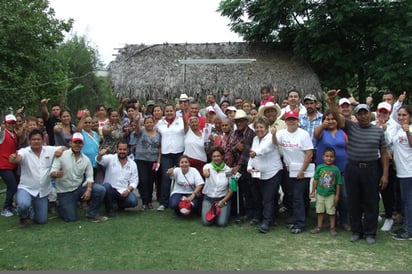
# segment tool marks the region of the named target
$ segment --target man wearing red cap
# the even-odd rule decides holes
[[[9,156],[17,151],[18,143],[17,136],[15,132],[16,118],[14,115],[10,114],[4,117],[4,124],[1,125],[0,132],[0,177],[5,181],[7,188],[6,197],[1,213],[2,216],[7,217],[13,216],[14,207],[13,206],[13,197],[17,190],[17,181],[16,174],[17,164],[9,162]]]
[[[99,216],[99,210],[105,196],[106,191],[102,185],[94,183],[93,174],[93,168],[91,162],[87,156],[81,152],[84,142],[83,135],[78,132],[73,134],[70,143],[71,149],[65,151],[60,158],[56,158],[53,164],[50,174],[52,178],[56,178],[56,187],[58,208],[58,212],[60,216],[65,222],[77,221],[77,201],[90,201],[89,206],[87,210],[86,217],[95,222],[107,221],[107,217],[103,216]]]

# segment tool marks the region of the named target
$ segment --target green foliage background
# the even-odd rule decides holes
[[[261,42],[272,42],[283,48],[292,50],[296,57],[302,58],[310,64],[318,75],[324,88],[340,88],[343,95],[356,94],[362,102],[368,94],[387,89],[395,91],[399,94],[403,91],[412,89],[412,1],[408,0],[395,1],[391,0],[370,1],[360,0],[333,0],[323,1],[301,0],[221,0],[218,10],[222,15],[229,18],[231,29],[242,36],[246,41]]]
[[[97,50],[90,46],[86,38],[73,35],[65,41],[65,36],[71,31],[73,19],[65,21],[56,19],[54,10],[48,6],[48,1],[38,0],[0,0],[0,114],[6,114],[24,106],[26,113],[35,114],[40,110],[40,99],[45,98],[50,98],[51,102],[59,103],[74,113],[80,108],[94,109],[95,104],[101,103],[113,102],[114,98],[108,80],[96,77],[94,73],[100,65]]]

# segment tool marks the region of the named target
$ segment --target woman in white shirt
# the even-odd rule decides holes
[[[205,148],[205,137],[202,131],[199,130],[199,119],[195,116],[191,116],[189,119],[189,127],[185,130],[184,145],[185,149],[184,151],[184,155],[188,156],[190,161],[190,165],[195,168],[201,173],[203,167],[207,160],[207,156]]]
[[[229,182],[232,170],[224,161],[224,150],[220,147],[212,147],[211,154],[212,161],[204,165],[203,170],[203,175],[205,179],[205,184],[202,191],[204,195],[202,205],[202,223],[206,226],[216,223],[217,226],[225,226],[228,224],[231,208],[231,198],[233,193],[229,187]],[[216,207],[220,208],[220,214],[212,220],[208,221],[206,217],[207,212],[208,212],[213,204],[216,204]]]
[[[274,201],[275,193],[279,192],[279,187],[281,182],[283,165],[281,161],[278,146],[272,142],[272,135],[269,131],[269,120],[265,117],[259,117],[253,124],[256,135],[253,140],[251,149],[249,154],[250,156],[248,163],[247,171],[252,174],[252,182],[257,186],[260,196],[256,204],[258,212],[262,219],[261,224],[258,229],[260,233],[267,233],[274,222]]]
[[[180,215],[181,214],[188,215],[199,207],[201,192],[204,182],[202,177],[196,168],[190,167],[189,157],[185,155],[182,155],[179,160],[179,167],[173,167],[167,170],[167,174],[174,180],[171,191],[169,202],[169,207],[175,210],[176,214]],[[190,208],[190,212],[185,212],[181,211],[179,207],[179,201],[184,200],[191,204]]]
[[[295,111],[287,111],[284,115],[287,128],[276,132],[272,130],[273,140],[274,144],[278,144],[282,148],[284,163],[288,170],[287,175],[287,183],[292,193],[293,207],[293,223],[290,227],[290,232],[296,234],[302,233],[306,226],[306,216],[305,199],[309,194],[309,189],[310,177],[305,177],[305,173],[311,161],[313,153],[313,144],[308,132],[298,127],[299,120],[299,114]]]
[[[403,219],[403,228],[394,235],[392,239],[399,240],[412,240],[412,129],[411,125],[412,119],[412,108],[409,106],[402,106],[398,112],[398,120],[400,124],[396,132],[392,137],[393,151],[394,155],[393,157],[396,167],[396,172],[399,179],[404,218]]]

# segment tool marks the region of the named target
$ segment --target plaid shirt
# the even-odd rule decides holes
[[[322,120],[323,114],[322,114],[319,112],[317,112],[316,117],[312,120],[311,121],[307,114],[301,115],[299,115],[299,127],[307,131],[308,132],[310,137],[311,137],[314,148],[316,149],[317,145],[316,147],[317,142],[315,137],[314,139],[314,131],[316,127],[322,124]]]
[[[252,145],[253,139],[256,135],[255,133],[250,127],[246,126],[244,131],[235,130],[231,137],[230,136],[229,144],[228,144],[231,148],[231,150],[234,156],[234,165],[232,166],[241,165],[247,165],[249,159],[249,155],[250,149]],[[237,150],[235,147],[238,142],[242,142],[244,145],[244,150],[242,151]]]

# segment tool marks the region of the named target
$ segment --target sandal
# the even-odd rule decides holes
[[[316,234],[321,232],[321,228],[319,227],[317,227],[311,230],[310,231],[311,234]]]

